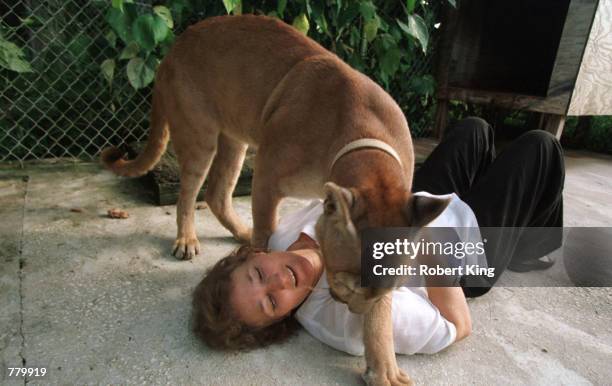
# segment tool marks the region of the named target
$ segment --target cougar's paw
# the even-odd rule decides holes
[[[253,235],[251,238],[251,246],[255,248],[266,248],[268,244],[269,236],[267,235]]]
[[[334,274],[330,281],[331,293],[335,299],[348,305],[350,311],[357,314],[362,314],[368,312],[377,299],[372,299],[370,296],[371,289],[367,288],[362,288],[360,285],[360,275],[344,272],[339,272]]]
[[[189,260],[191,259],[200,252],[200,243],[196,237],[182,237],[176,239],[173,249],[173,256],[179,259],[184,260]]]
[[[368,367],[366,371],[362,376],[363,379],[368,386],[414,386],[415,384],[413,380],[404,372],[396,364],[387,368],[378,369],[378,371]]]
[[[332,295],[339,301],[346,303],[348,303],[352,297],[356,295],[360,284],[360,277],[357,275],[345,272],[338,272],[333,274],[329,281],[332,291]]]
[[[371,299],[369,295],[370,293],[370,288],[361,288],[361,279],[359,275],[346,272],[337,272],[329,278],[330,288],[330,293],[334,299],[347,305],[352,313],[359,314],[363,314],[369,311],[376,301],[376,299]]]

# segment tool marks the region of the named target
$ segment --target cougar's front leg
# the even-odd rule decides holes
[[[266,248],[269,238],[276,228],[278,206],[282,198],[278,188],[277,182],[273,176],[273,172],[268,169],[268,174],[263,177],[262,167],[256,166],[253,178],[252,197],[253,229],[251,245],[257,248]]]
[[[364,381],[371,386],[383,386],[391,385],[395,386],[406,385],[415,385],[409,376],[400,369],[397,364],[394,347],[392,312],[392,293],[388,293],[377,301],[364,316],[364,328],[363,333],[367,368],[363,376]]]

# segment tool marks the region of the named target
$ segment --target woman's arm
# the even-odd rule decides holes
[[[432,304],[436,306],[443,317],[455,325],[457,333],[455,341],[461,340],[471,334],[472,326],[470,310],[467,304],[465,296],[461,287],[427,287],[428,296]]]
[[[287,249],[287,251],[305,249],[318,249],[319,247],[318,243],[316,241],[306,234],[302,232],[301,234],[300,232],[298,239],[290,245]]]
[[[434,354],[444,349],[456,341],[456,328],[454,324],[443,317],[439,310],[434,306],[423,288],[413,289],[401,288],[393,291],[393,318],[394,340],[396,353],[409,355],[417,353]],[[363,316],[349,312],[347,305],[336,301],[331,298],[325,276],[323,281],[302,305],[295,314],[296,318],[309,333],[321,341],[339,350],[354,355],[364,355],[363,334]]]

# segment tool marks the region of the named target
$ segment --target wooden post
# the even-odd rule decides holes
[[[566,117],[565,115],[552,114],[548,114],[542,113],[540,121],[540,128],[553,134],[556,138],[560,140],[564,126]]]
[[[438,99],[437,102],[433,132],[434,137],[441,140],[448,123],[448,100],[444,99]]]

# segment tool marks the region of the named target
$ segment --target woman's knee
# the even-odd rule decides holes
[[[522,135],[517,141],[521,142],[526,149],[532,148],[553,157],[563,159],[563,151],[559,140],[552,134],[543,130],[531,130]]]
[[[554,181],[558,182],[557,185],[562,190],[564,184],[565,168],[564,157],[562,147],[558,139],[550,133],[543,130],[533,130],[524,134],[517,140],[517,144],[522,154],[529,160],[529,164],[534,165],[538,165],[546,170],[550,178],[550,185],[552,186]]]
[[[448,136],[459,137],[466,139],[476,139],[476,143],[481,144],[485,144],[491,146],[493,145],[494,135],[491,125],[484,119],[477,117],[468,117],[456,122],[446,133]]]
[[[489,123],[485,120],[481,118],[477,117],[467,117],[457,122],[452,129],[452,131],[457,131],[462,132],[468,134],[475,134],[479,135],[488,136],[492,133],[492,129]]]

